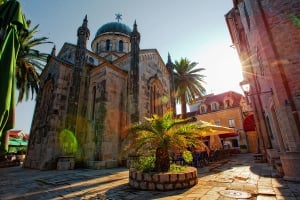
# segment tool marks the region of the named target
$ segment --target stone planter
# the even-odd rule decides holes
[[[139,171],[137,171],[134,169],[130,169],[129,172],[129,185],[134,188],[144,190],[160,190],[162,191],[189,188],[197,184],[198,183],[197,170],[196,168],[192,167],[187,167],[185,171],[184,172],[180,172],[174,173],[176,172],[158,173],[147,173]]]
[[[284,175],[283,179],[290,181],[300,181],[300,172],[299,168],[300,164],[300,152],[285,152],[287,153],[282,153],[280,154],[280,158]]]

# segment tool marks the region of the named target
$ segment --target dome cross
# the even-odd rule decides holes
[[[122,14],[118,13],[116,15],[115,13],[116,19],[119,23],[120,20],[122,20]]]

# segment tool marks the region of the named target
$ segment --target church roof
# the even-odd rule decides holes
[[[128,35],[129,37],[131,32],[132,32],[131,28],[124,24],[119,22],[109,22],[111,23],[107,23],[100,27],[96,33],[95,37],[96,37],[104,33],[115,32],[122,33]]]

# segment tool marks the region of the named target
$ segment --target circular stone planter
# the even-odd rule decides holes
[[[157,173],[151,172],[153,173],[148,173],[140,171],[136,171],[135,169],[130,169],[129,172],[129,185],[134,188],[144,190],[159,190],[163,191],[168,190],[173,190],[187,188],[191,187],[197,184],[198,183],[197,170],[196,168],[192,167],[188,167],[182,172],[175,172]]]

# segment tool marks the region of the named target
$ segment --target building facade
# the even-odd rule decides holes
[[[245,93],[253,109],[256,127],[259,136],[260,146],[260,152],[268,157],[268,160],[272,162],[272,159],[280,158],[284,174],[285,180],[300,180],[300,172],[298,168],[300,164],[300,77],[300,59],[299,55],[300,45],[300,4],[299,0],[278,0],[274,1],[264,0],[233,0],[233,7],[225,16],[226,20],[233,44],[239,55],[242,66],[244,80],[241,84],[249,83],[251,89]]]
[[[204,98],[191,105],[190,106],[190,110],[197,119],[198,120],[206,121],[216,125],[228,127],[234,129],[234,132],[219,135],[225,148],[239,148],[240,145],[246,145],[251,153],[257,149],[256,136],[248,135],[244,130],[244,120],[248,115],[248,108],[245,97],[238,93],[231,91],[218,94],[211,94],[204,96]]]
[[[52,169],[56,167],[57,159],[62,156],[68,156],[66,149],[71,148],[76,163],[93,166],[97,162],[104,166],[111,165],[117,165],[123,145],[122,130],[131,123],[140,121],[155,114],[161,115],[171,108],[171,81],[172,64],[169,56],[168,64],[164,64],[163,60],[156,49],[140,49],[139,45],[141,37],[135,21],[132,29],[119,21],[105,24],[98,29],[91,44],[91,51],[86,48],[90,34],[86,16],[77,32],[77,45],[65,43],[57,55],[54,48],[41,75],[41,82],[31,128],[27,155],[24,167],[40,169]],[[61,143],[62,134],[65,142],[75,137],[76,143]],[[65,134],[70,133],[69,139]]]

